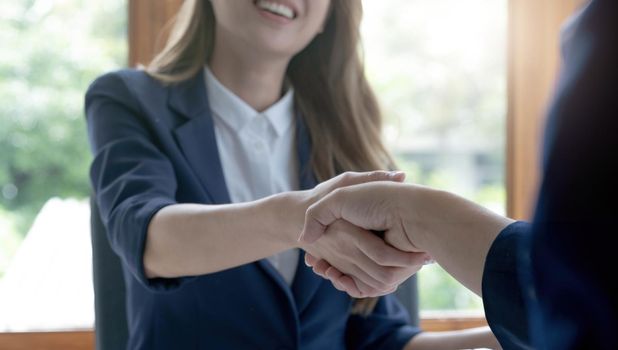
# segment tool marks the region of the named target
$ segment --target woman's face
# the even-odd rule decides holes
[[[214,10],[216,21],[217,40],[221,40],[235,48],[242,48],[253,52],[257,51],[264,54],[290,58],[307,46],[316,35],[322,30],[329,12],[330,0],[210,0]]]

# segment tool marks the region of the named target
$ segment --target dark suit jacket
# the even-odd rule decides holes
[[[563,49],[564,62],[554,99],[550,108],[545,140],[542,183],[532,225],[517,223],[506,228],[495,241],[487,257],[483,283],[483,295],[488,321],[506,349],[522,347],[526,344],[541,349],[618,349],[618,273],[614,270],[618,232],[616,221],[618,217],[618,189],[616,185],[618,164],[618,9],[617,0],[593,0],[575,20],[566,28]]]
[[[194,203],[217,204],[230,202],[219,158],[211,115],[202,73],[178,85],[164,86],[140,71],[125,70],[102,76],[91,85],[85,97],[89,138],[94,156],[90,174],[98,205],[112,247],[122,260],[126,284],[130,349],[370,349],[400,349],[420,330],[408,325],[408,315],[392,295],[381,299],[374,312],[367,317],[350,316],[351,299],[315,274],[301,262],[291,289],[268,261],[264,260],[209,275],[171,279],[146,279],[142,260],[148,222],[158,209],[174,203]],[[309,165],[310,143],[300,118],[297,122],[297,142],[302,189],[311,188],[316,184]]]

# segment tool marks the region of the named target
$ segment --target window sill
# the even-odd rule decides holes
[[[79,331],[28,332],[0,333],[0,344],[2,349],[9,350],[28,350],[32,349],[63,350],[90,350],[95,348],[95,338],[94,331],[90,330],[81,330]],[[421,318],[421,327],[427,331],[446,331],[477,327],[486,326],[487,322],[483,316],[450,316],[446,313],[439,313],[444,316],[434,315]]]

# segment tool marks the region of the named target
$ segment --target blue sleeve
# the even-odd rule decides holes
[[[616,37],[618,30],[618,2],[614,0],[594,0],[588,4],[573,26],[569,41],[564,50],[564,64],[552,106],[549,111],[544,160],[544,173],[533,222],[532,237],[529,244],[528,279],[535,287],[535,295],[530,300],[530,329],[534,347],[553,349],[618,349],[618,275],[614,267],[615,262],[618,210],[618,188],[616,184],[618,164],[618,102],[616,85],[618,81],[618,47]]]
[[[144,272],[143,255],[148,225],[154,214],[162,208],[175,202],[176,181],[174,171],[170,162],[157,148],[154,138],[148,130],[146,121],[141,119],[139,106],[119,74],[111,73],[98,78],[90,87],[86,95],[85,105],[89,140],[94,157],[90,171],[91,183],[111,247],[119,256],[132,275],[145,286],[154,290],[164,290],[178,286],[183,279],[147,279]]]
[[[482,294],[486,317],[493,332],[501,344],[505,349],[524,348],[529,343],[528,328],[528,318],[525,299],[520,279],[518,267],[521,252],[520,250],[525,241],[529,237],[531,228],[530,224],[522,222],[515,222],[507,227],[501,232],[493,243],[486,258],[482,283]]]
[[[391,294],[380,298],[373,312],[366,316],[358,315],[352,315],[349,319],[346,331],[346,336],[347,348],[352,349],[383,349],[402,350],[407,343],[416,335],[422,331],[418,328],[410,325],[409,314],[392,293]]]

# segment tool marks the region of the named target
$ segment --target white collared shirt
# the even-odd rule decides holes
[[[262,113],[258,112],[220,83],[207,66],[205,76],[208,99],[214,122],[216,139],[224,175],[231,201],[236,203],[256,200],[280,192],[297,190],[299,188],[296,149],[294,145],[295,135],[295,119],[292,88],[278,101]],[[295,276],[299,256],[299,249],[291,249],[267,258],[290,286]]]

